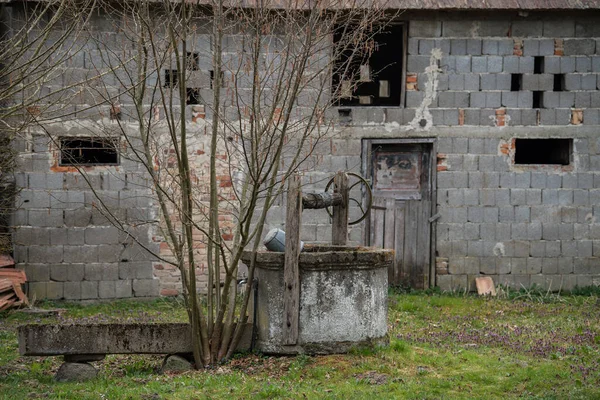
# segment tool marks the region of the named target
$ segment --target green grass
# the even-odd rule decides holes
[[[461,293],[441,294],[437,292],[391,292],[389,303],[389,323],[390,347],[354,348],[348,355],[280,357],[271,357],[255,354],[238,355],[229,362],[209,370],[194,371],[176,375],[160,375],[158,371],[163,357],[142,355],[110,356],[95,364],[100,370],[99,378],[85,383],[55,383],[52,377],[61,363],[61,358],[19,357],[15,327],[25,323],[54,323],[78,321],[99,322],[168,322],[187,321],[182,303],[164,300],[145,302],[123,301],[90,305],[42,303],[43,308],[61,307],[67,310],[59,317],[42,317],[13,312],[0,314],[0,399],[50,398],[63,399],[230,399],[244,398],[351,399],[507,399],[600,399],[600,301],[596,290],[583,290],[572,296],[560,296],[539,291],[505,291],[501,291],[501,298],[481,298]]]

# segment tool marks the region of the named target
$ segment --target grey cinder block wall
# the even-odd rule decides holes
[[[145,175],[136,164],[122,160],[120,167],[93,167],[81,174],[72,167],[57,166],[58,153],[57,144],[44,134],[31,136],[30,140],[21,140],[16,144],[21,147],[21,168],[16,177],[21,190],[17,200],[18,209],[13,217],[14,240],[14,255],[18,266],[25,270],[29,283],[29,296],[38,299],[92,300],[137,297],[156,297],[158,293],[158,281],[153,278],[153,262],[144,246],[157,251],[159,244],[153,241],[152,233],[147,224],[138,224],[156,212],[156,207],[144,181]],[[90,135],[85,127],[66,130],[60,125],[60,136]],[[114,226],[113,219],[126,226],[129,233],[137,238],[137,242]]]
[[[576,12],[462,12],[414,12],[400,14],[401,22],[406,23],[404,99],[397,107],[352,107],[352,119],[336,126],[334,137],[319,144],[304,179],[308,190],[321,190],[336,170],[347,170],[362,173],[362,140],[377,138],[432,138],[436,140],[437,200],[435,211],[440,214],[432,244],[435,249],[435,284],[444,290],[474,287],[475,276],[490,275],[496,282],[516,287],[536,285],[556,290],[600,284],[600,79],[600,16],[596,11]],[[98,209],[89,188],[76,173],[55,168],[56,148],[45,136],[32,136],[30,140],[17,143],[23,153],[21,170],[16,181],[23,188],[14,218],[15,258],[28,275],[32,292],[39,298],[88,299],[159,295],[161,287],[170,289],[174,278],[157,267],[138,245],[115,233]],[[88,172],[93,185],[124,221],[141,218],[134,212],[156,213],[156,206],[145,186],[134,183],[145,176],[136,164],[125,162],[121,166],[96,168]],[[568,166],[520,165],[515,163],[515,145],[518,138],[560,138],[573,140]],[[309,241],[330,241],[330,221],[323,210],[303,214],[302,240]],[[286,214],[283,200],[272,209],[268,219],[271,226],[281,226]],[[144,229],[136,233],[149,246],[160,247],[160,239]],[[350,241],[363,244],[364,226],[352,227]],[[86,52],[81,64],[68,67],[74,70],[85,69]],[[126,116],[129,105],[121,106]],[[337,119],[337,109],[329,115]]]
[[[600,70],[600,43],[597,39],[596,18],[580,16],[561,18],[547,14],[512,19],[419,21],[412,23],[409,32],[408,73],[421,74],[428,47],[443,49],[437,101],[431,111],[434,126],[447,125],[438,131],[438,210],[442,216],[437,225],[436,252],[438,256],[437,285],[443,289],[466,287],[473,289],[473,277],[490,274],[496,282],[519,288],[535,285],[555,290],[600,284],[600,227],[597,222],[600,212],[600,136],[598,132],[598,74]],[[515,140],[519,138],[572,138],[571,162],[564,166],[515,164]],[[511,87],[511,77],[518,73],[522,80],[519,88]],[[407,91],[407,107],[414,105],[413,100]]]
[[[491,275],[496,283],[518,288],[535,285],[556,290],[600,284],[600,157],[599,112],[600,32],[596,27],[599,15],[534,13],[523,16],[513,14],[448,13],[431,18],[419,13],[408,20],[405,108],[357,108],[352,111],[352,127],[342,132],[350,147],[356,148],[358,141],[365,138],[437,138],[437,211],[440,215],[432,243],[435,247],[436,285],[445,290],[467,288],[474,291],[474,277]],[[560,138],[573,140],[568,166],[515,164],[515,145],[518,138]],[[433,83],[434,90],[428,90],[427,83]],[[438,74],[427,73],[432,66]],[[331,154],[338,155],[332,146]]]

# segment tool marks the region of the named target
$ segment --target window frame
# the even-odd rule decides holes
[[[59,153],[58,162],[58,167],[85,167],[120,166],[121,162],[120,151],[119,152],[118,138],[114,137],[112,138],[108,137],[86,136],[62,136],[58,138],[58,149]],[[116,159],[115,163],[111,162],[75,163],[76,162],[66,163],[64,161],[64,151],[69,150],[64,147],[65,143],[71,141],[69,142],[78,141],[94,141],[103,142],[104,144],[109,143],[114,150]],[[107,146],[102,148],[108,148]],[[72,148],[74,151],[76,148]]]

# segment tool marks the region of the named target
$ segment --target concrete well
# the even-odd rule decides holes
[[[296,345],[283,345],[284,289],[284,253],[261,251],[257,253],[256,272],[258,283],[257,316],[256,320],[258,335],[257,348],[265,353],[288,354],[308,353],[313,354],[344,353],[354,346],[370,345],[387,342],[387,314],[388,268],[393,260],[394,254],[393,250],[360,247],[307,245],[300,255],[300,301],[298,341]],[[252,252],[246,252],[243,257],[244,262],[250,264]]]

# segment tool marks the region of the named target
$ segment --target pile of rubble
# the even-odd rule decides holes
[[[6,309],[23,305],[28,305],[28,300],[22,289],[21,285],[25,283],[27,279],[24,271],[16,269],[14,261],[9,255],[0,255],[0,311],[6,310]]]

